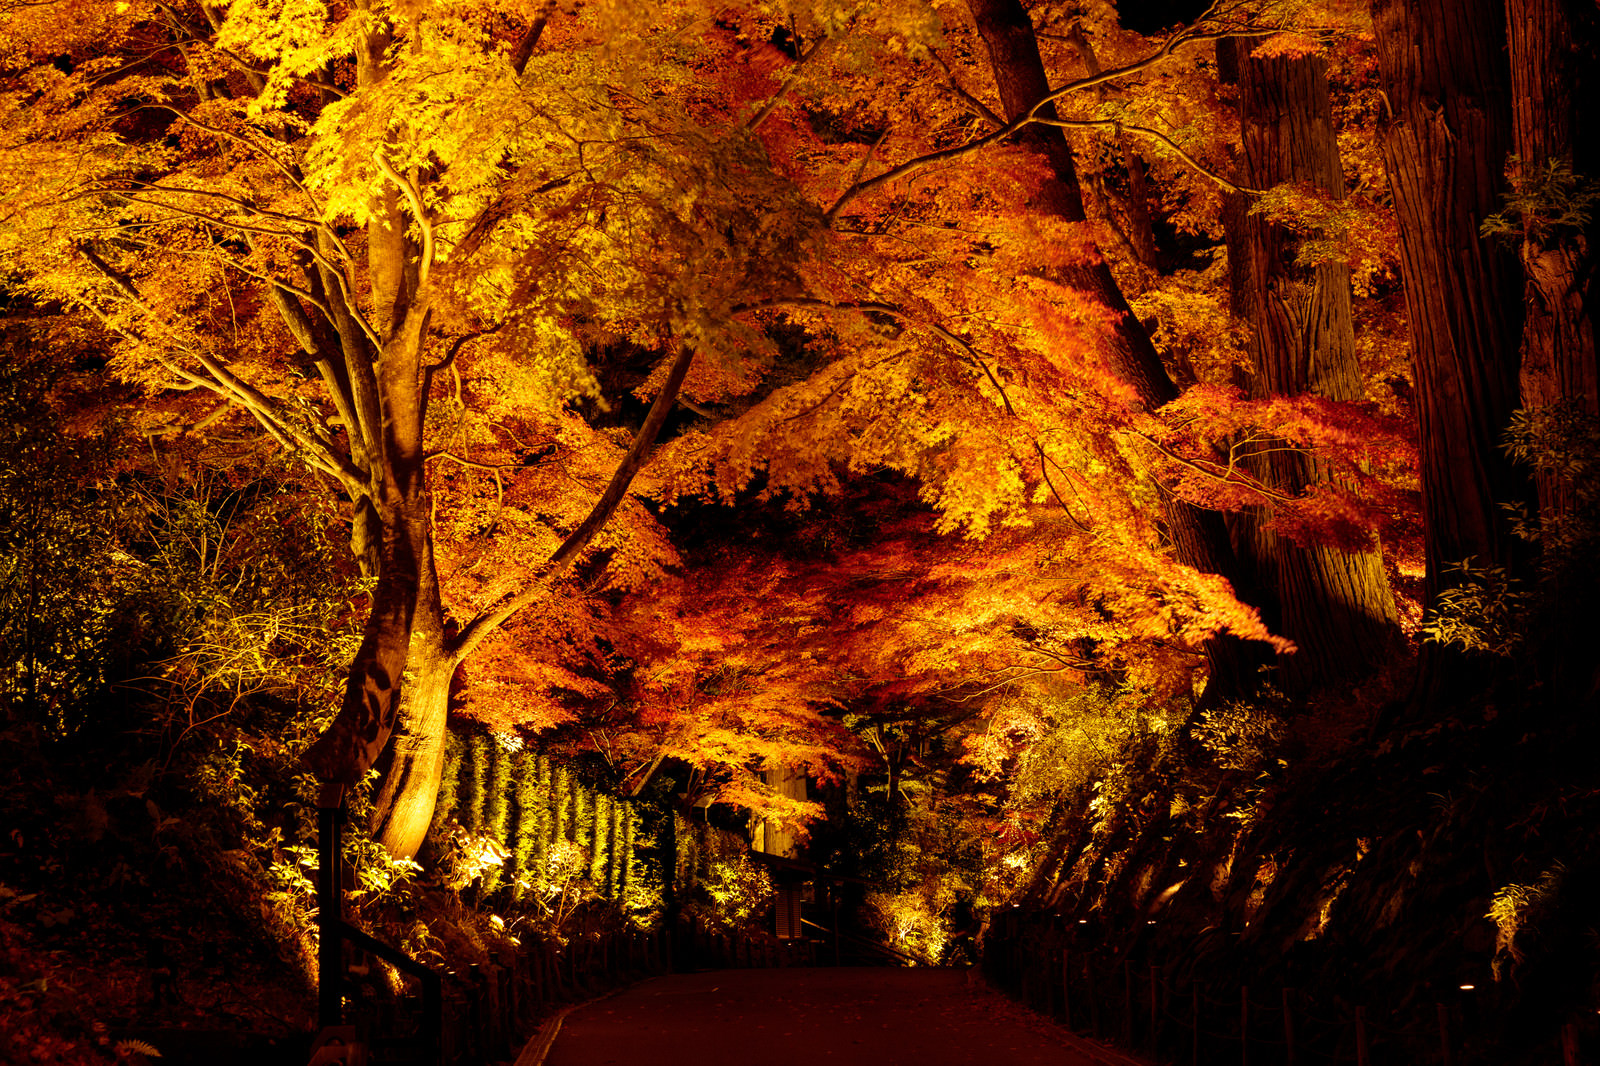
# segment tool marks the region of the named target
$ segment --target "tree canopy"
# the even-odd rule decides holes
[[[1405,40],[1434,31],[1416,5],[1267,0],[1211,3],[1164,27],[1134,25],[1110,3],[699,4],[62,2],[5,7],[1,240],[11,297],[95,337],[104,380],[139,389],[125,416],[156,452],[255,441],[243,464],[298,463],[296,489],[338,509],[367,587],[354,601],[366,619],[337,717],[305,759],[330,786],[351,787],[384,758],[376,828],[396,856],[415,853],[432,818],[451,710],[505,732],[567,728],[605,750],[625,779],[667,754],[707,769],[728,801],[762,806],[761,770],[788,762],[827,778],[869,754],[838,722],[841,712],[1000,706],[1036,684],[1120,686],[1134,705],[1203,708],[1276,690],[1302,700],[1350,686],[1402,660],[1432,595],[1432,633],[1450,632],[1452,605],[1494,573],[1532,573],[1499,505],[1523,504],[1528,523],[1558,520],[1573,491],[1522,473],[1497,444],[1514,411],[1593,408],[1582,374],[1531,379],[1541,344],[1586,367],[1594,358],[1584,312],[1528,326],[1519,383],[1516,303],[1517,249],[1477,227],[1521,233],[1523,271],[1557,310],[1580,283],[1536,271],[1588,217],[1589,186],[1568,175],[1569,133],[1501,115],[1448,177],[1429,168],[1445,148],[1420,142],[1429,83],[1481,76],[1491,96],[1505,74],[1476,52],[1412,73]],[[1565,189],[1567,216],[1502,198],[1514,133],[1522,171]],[[1430,316],[1444,290],[1487,319],[1464,335]],[[1478,250],[1470,278],[1447,252],[1465,240]]]

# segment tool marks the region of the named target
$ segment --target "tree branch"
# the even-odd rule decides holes
[[[426,285],[433,260],[433,228],[423,203],[420,191],[413,181],[398,174],[386,158],[381,146],[373,151],[373,158],[379,168],[404,194],[415,218],[421,234],[422,240],[417,270],[416,290],[420,291]]]
[[[349,479],[362,480],[366,475],[334,450],[330,442],[311,435],[295,427],[276,410],[272,401],[253,387],[237,378],[204,352],[187,348],[185,352],[199,363],[209,377],[188,371],[160,354],[155,355],[163,367],[182,379],[213,391],[250,412],[280,444],[300,454],[315,468],[348,483]],[[79,244],[78,250],[96,271],[109,280],[115,288],[148,317],[156,317],[127,276],[113,267],[86,244]]]
[[[798,72],[834,40],[828,37],[823,37],[789,67],[778,89],[744,125],[745,131],[754,131],[770,116],[789,93],[797,80]]]
[[[1202,176],[1230,192],[1255,196],[1264,195],[1267,190],[1238,184],[1204,166],[1167,135],[1152,128],[1129,124],[1115,120],[1073,120],[1056,118],[1034,120],[1037,124],[1071,129],[1078,128],[1108,128],[1121,132],[1135,133],[1158,141],[1182,159],[1189,167]]]
[[[514,73],[520,78],[523,74],[526,67],[548,22],[550,16],[556,7],[555,0],[547,0],[546,4],[533,19],[514,51],[510,61]]]
[[[1282,31],[1277,28],[1256,30],[1247,26],[1203,33],[1198,28],[1210,18],[1217,5],[1213,5],[1198,21],[1170,36],[1155,52],[1130,64],[1076,80],[1048,93],[1015,120],[986,135],[959,146],[930,153],[906,161],[866,181],[858,181],[845,189],[823,215],[826,223],[831,226],[845,206],[863,194],[941,163],[962,158],[1005,139],[1035,123],[1050,124],[1051,120],[1040,118],[1041,110],[1072,94],[1139,73],[1158,64],[1182,47],[1237,36],[1266,36]],[[1173,145],[1187,161],[1199,168],[1188,155]],[[1202,171],[1215,180],[1223,180],[1208,172]],[[1157,136],[1156,131],[1145,131]]]
[[[1273,490],[1255,478],[1246,474],[1242,480],[1234,475],[1238,473],[1231,465],[1219,472],[1202,465],[1203,460],[1189,459],[1147,434],[1136,430],[1127,430],[1131,435],[1144,441],[1165,457],[1214,481],[1246,489],[1276,502],[1286,503],[1295,501],[1297,497]]]
[[[488,636],[535,599],[578,558],[619,506],[634,478],[643,466],[660,431],[676,404],[676,398],[694,358],[695,350],[686,344],[681,346],[667,376],[629,450],[619,464],[610,482],[585,519],[559,546],[530,585],[498,606],[480,614],[465,625],[451,645],[451,657],[459,664]]]

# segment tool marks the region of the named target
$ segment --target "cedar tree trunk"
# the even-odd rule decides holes
[[[1272,504],[1244,524],[1258,588],[1275,601],[1276,628],[1298,646],[1299,653],[1279,660],[1279,685],[1291,695],[1356,680],[1379,666],[1398,644],[1397,612],[1376,543],[1355,552],[1329,546],[1297,544],[1271,531]],[[1238,213],[1228,220],[1242,231],[1229,247],[1239,249],[1240,308],[1250,324],[1256,396],[1310,393],[1337,401],[1359,401],[1364,393],[1356,354],[1349,266],[1334,261],[1306,267],[1296,262],[1297,240],[1291,232],[1255,214]],[[1243,184],[1260,189],[1287,182],[1307,183],[1342,198],[1343,179],[1331,115],[1325,61],[1317,56],[1254,58],[1252,42],[1234,39],[1224,43],[1237,53]],[[1303,452],[1282,447],[1256,458],[1255,473],[1276,490],[1292,496],[1333,480],[1326,464]]]
[[[1538,495],[1540,542],[1548,598],[1542,609],[1554,623],[1536,637],[1544,672],[1558,701],[1593,700],[1600,691],[1600,669],[1593,652],[1598,635],[1592,607],[1595,488],[1579,479],[1593,478],[1592,467],[1575,475],[1559,465],[1562,450],[1594,425],[1600,414],[1600,370],[1596,353],[1595,250],[1600,239],[1592,209],[1586,222],[1557,225],[1523,216],[1519,252],[1524,271],[1524,321],[1521,339],[1521,402],[1534,424],[1552,423],[1551,444],[1534,472]],[[1566,0],[1506,0],[1512,92],[1513,131],[1518,177],[1535,185],[1548,181],[1554,167],[1566,167],[1577,182],[1591,182],[1600,171],[1600,149],[1589,107],[1580,112],[1577,102],[1593,100],[1598,90],[1595,64],[1600,44],[1600,9]]]
[[[1504,13],[1495,0],[1372,0],[1379,64],[1387,109],[1380,140],[1400,231],[1401,272],[1411,331],[1418,420],[1429,603],[1458,579],[1444,568],[1470,559],[1473,566],[1515,568],[1515,547],[1500,505],[1527,501],[1530,486],[1501,450],[1501,437],[1518,402],[1518,343],[1522,287],[1516,261],[1493,240],[1479,236],[1483,218],[1501,207],[1502,175],[1512,139]],[[1479,684],[1465,662],[1430,645],[1418,697],[1426,704],[1447,697],[1445,679],[1469,690]]]
[[[1531,412],[1554,406],[1591,418],[1600,415],[1600,369],[1596,355],[1593,292],[1592,225],[1547,227],[1524,217],[1520,253],[1525,275],[1521,348],[1521,402]],[[1581,149],[1575,101],[1582,97],[1580,82],[1592,85],[1593,77],[1580,77],[1581,56],[1576,38],[1584,28],[1564,0],[1508,0],[1506,6],[1512,94],[1514,145],[1520,176],[1529,181],[1551,164],[1567,164],[1581,180],[1593,177],[1592,167],[1600,153],[1589,145],[1593,129],[1584,129]],[[1541,520],[1553,531],[1573,505],[1573,486],[1553,470],[1536,473]],[[1591,6],[1588,22],[1596,20]]]

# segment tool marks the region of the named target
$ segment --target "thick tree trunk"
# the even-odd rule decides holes
[[[1592,223],[1585,227],[1565,226],[1545,232],[1525,219],[1520,254],[1525,274],[1521,350],[1521,402],[1531,412],[1556,406],[1589,418],[1600,416],[1600,367],[1596,354],[1593,292]],[[1578,36],[1583,30],[1566,0],[1507,0],[1507,27],[1511,72],[1514,145],[1522,178],[1529,179],[1551,164],[1567,164],[1582,178],[1592,178],[1599,151],[1592,147],[1592,137],[1580,136],[1576,100],[1586,98],[1580,84],[1594,81],[1581,75]],[[1553,533],[1574,505],[1574,486],[1554,470],[1536,473],[1541,519]],[[1591,4],[1587,28],[1592,34],[1595,17]]]
[[[437,642],[419,633],[414,639],[411,651],[411,678],[399,722],[393,734],[392,761],[374,803],[371,830],[375,839],[395,858],[413,858],[420,849],[433,818],[444,768],[450,688],[457,662]]]
[[[471,655],[483,639],[528,604],[572,565],[622,502],[674,406],[695,354],[687,345],[676,356],[660,392],[607,487],[582,523],[572,532],[547,562],[540,580],[494,610],[478,616],[453,637],[446,634],[430,543],[417,574],[417,606],[411,652],[412,685],[394,723],[395,747],[387,776],[374,806],[372,828],[394,858],[413,858],[422,844],[436,806],[444,759],[450,682],[456,668]]]
[[[434,815],[443,770],[451,682],[460,659],[453,654],[446,636],[436,574],[430,559],[420,575],[419,599],[407,663],[409,679],[392,738],[391,761],[373,806],[371,832],[394,858],[413,858],[420,848]]]
[[[386,343],[374,377],[381,416],[381,467],[374,479],[378,487],[372,503],[381,532],[379,573],[363,640],[353,661],[339,715],[302,759],[325,783],[349,786],[357,783],[382,753],[400,713],[402,680],[407,664],[418,601],[426,575],[433,573],[431,509],[426,483],[422,435],[424,403],[420,366],[428,316],[427,307],[413,304]]]
[[[1585,224],[1552,226],[1524,218],[1519,250],[1524,272],[1524,322],[1521,340],[1521,403],[1534,423],[1555,423],[1554,439],[1580,436],[1583,423],[1600,418],[1600,364],[1596,348],[1595,250],[1600,244],[1600,225],[1592,216]],[[1580,111],[1578,101],[1592,100],[1597,90],[1596,53],[1600,46],[1600,9],[1570,0],[1506,0],[1514,142],[1520,179],[1538,184],[1537,176],[1564,165],[1579,182],[1600,175],[1600,143],[1588,109]],[[1600,689],[1600,667],[1594,654],[1598,628],[1590,601],[1594,582],[1586,576],[1594,514],[1584,514],[1583,493],[1591,492],[1550,456],[1534,470],[1547,599],[1542,609],[1551,621],[1536,638],[1543,673],[1555,701],[1592,701]]]
[[[1518,339],[1522,291],[1516,262],[1492,240],[1480,237],[1481,221],[1501,206],[1502,172],[1512,142],[1503,12],[1495,0],[1372,0],[1380,69],[1388,110],[1380,140],[1400,229],[1401,272],[1411,331],[1417,401],[1429,603],[1454,580],[1444,567],[1470,559],[1475,567],[1514,567],[1516,550],[1500,505],[1527,500],[1529,485],[1501,450],[1501,437],[1518,402]],[[1472,686],[1474,672],[1434,646],[1424,667],[1422,700],[1436,700],[1447,677]]]
[[[1114,318],[1107,346],[1112,373],[1134,389],[1140,403],[1151,411],[1177,398],[1179,391],[1103,260],[1062,268],[1060,279],[1110,309]],[[977,29],[986,45],[1007,121],[1027,112],[1050,92],[1030,17],[1017,0],[967,0]],[[1238,595],[1248,599],[1222,516],[1168,496],[1164,502],[1168,529],[1180,561],[1203,572],[1221,575],[1231,580]],[[1035,124],[1024,129],[1017,138],[1049,160],[1056,179],[1040,190],[1039,209],[1076,223],[1087,218],[1071,151],[1061,128]],[[1236,638],[1224,634],[1207,643],[1212,670],[1206,694],[1208,700],[1230,699],[1249,688],[1261,655]],[[1040,118],[1055,119],[1053,106],[1041,109]]]
[[[1298,645],[1299,653],[1278,660],[1278,683],[1287,693],[1300,694],[1355,680],[1378,666],[1398,644],[1398,615],[1376,544],[1364,551],[1347,552],[1331,546],[1300,546],[1271,531],[1271,504],[1243,522],[1246,550],[1256,571],[1255,586],[1272,599],[1275,628]],[[1341,262],[1304,266],[1296,262],[1297,239],[1289,230],[1242,211],[1228,219],[1240,232],[1229,244],[1239,282],[1239,308],[1251,325],[1256,396],[1312,394],[1339,401],[1358,401],[1364,393],[1355,349],[1350,268]],[[1247,186],[1263,188],[1287,182],[1306,182],[1342,198],[1343,179],[1332,121],[1325,61],[1316,56],[1256,58],[1252,42],[1234,39],[1219,46],[1235,53],[1242,135],[1242,178]],[[1301,452],[1280,447],[1256,459],[1256,473],[1272,487],[1291,496],[1334,480],[1326,463]]]
[[[419,585],[419,561],[431,553],[428,511],[416,515],[414,507],[402,507],[384,517],[380,572],[362,642],[352,663],[340,712],[328,729],[305,754],[302,761],[323,781],[348,787],[358,782],[380,755],[400,713],[401,681],[407,665]]]

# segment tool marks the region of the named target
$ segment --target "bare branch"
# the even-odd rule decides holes
[[[294,426],[291,420],[284,418],[269,398],[235,376],[214,359],[198,349],[185,349],[185,353],[199,363],[206,373],[198,374],[185,369],[168,357],[155,351],[155,358],[164,368],[185,382],[211,390],[250,412],[281,445],[299,454],[315,468],[348,483],[348,479],[360,480],[364,475],[336,452],[330,441],[312,435]],[[78,249],[86,261],[144,314],[152,318],[158,318],[143,299],[128,276],[114,268],[87,245],[80,245]]]
[[[1266,36],[1279,32],[1278,28],[1229,27],[1215,31],[1200,30],[1218,8],[1214,3],[1199,20],[1169,36],[1157,50],[1135,62],[1073,81],[1047,94],[1015,120],[988,134],[951,148],[929,153],[906,161],[865,181],[858,181],[844,190],[823,216],[830,226],[845,206],[860,196],[885,185],[913,175],[939,163],[960,159],[999,142],[1036,123],[1046,124],[1061,122],[1040,116],[1042,111],[1067,96],[1145,71],[1158,64],[1183,47],[1210,42],[1233,36]],[[1207,176],[1221,180],[1207,171]]]
[[[1165,134],[1152,128],[1129,124],[1115,120],[1069,120],[1056,118],[1034,120],[1037,124],[1071,129],[1078,128],[1108,128],[1116,131],[1134,133],[1156,140],[1180,157],[1189,167],[1207,179],[1230,192],[1256,196],[1264,195],[1267,190],[1237,184],[1206,167]]]
[[[1210,468],[1221,465],[1201,459],[1192,459],[1182,455],[1148,434],[1135,430],[1128,430],[1130,435],[1147,443],[1163,456],[1211,480],[1246,489],[1276,502],[1293,502],[1298,498],[1272,489],[1254,477],[1243,475],[1233,466],[1224,467],[1220,470]]]

